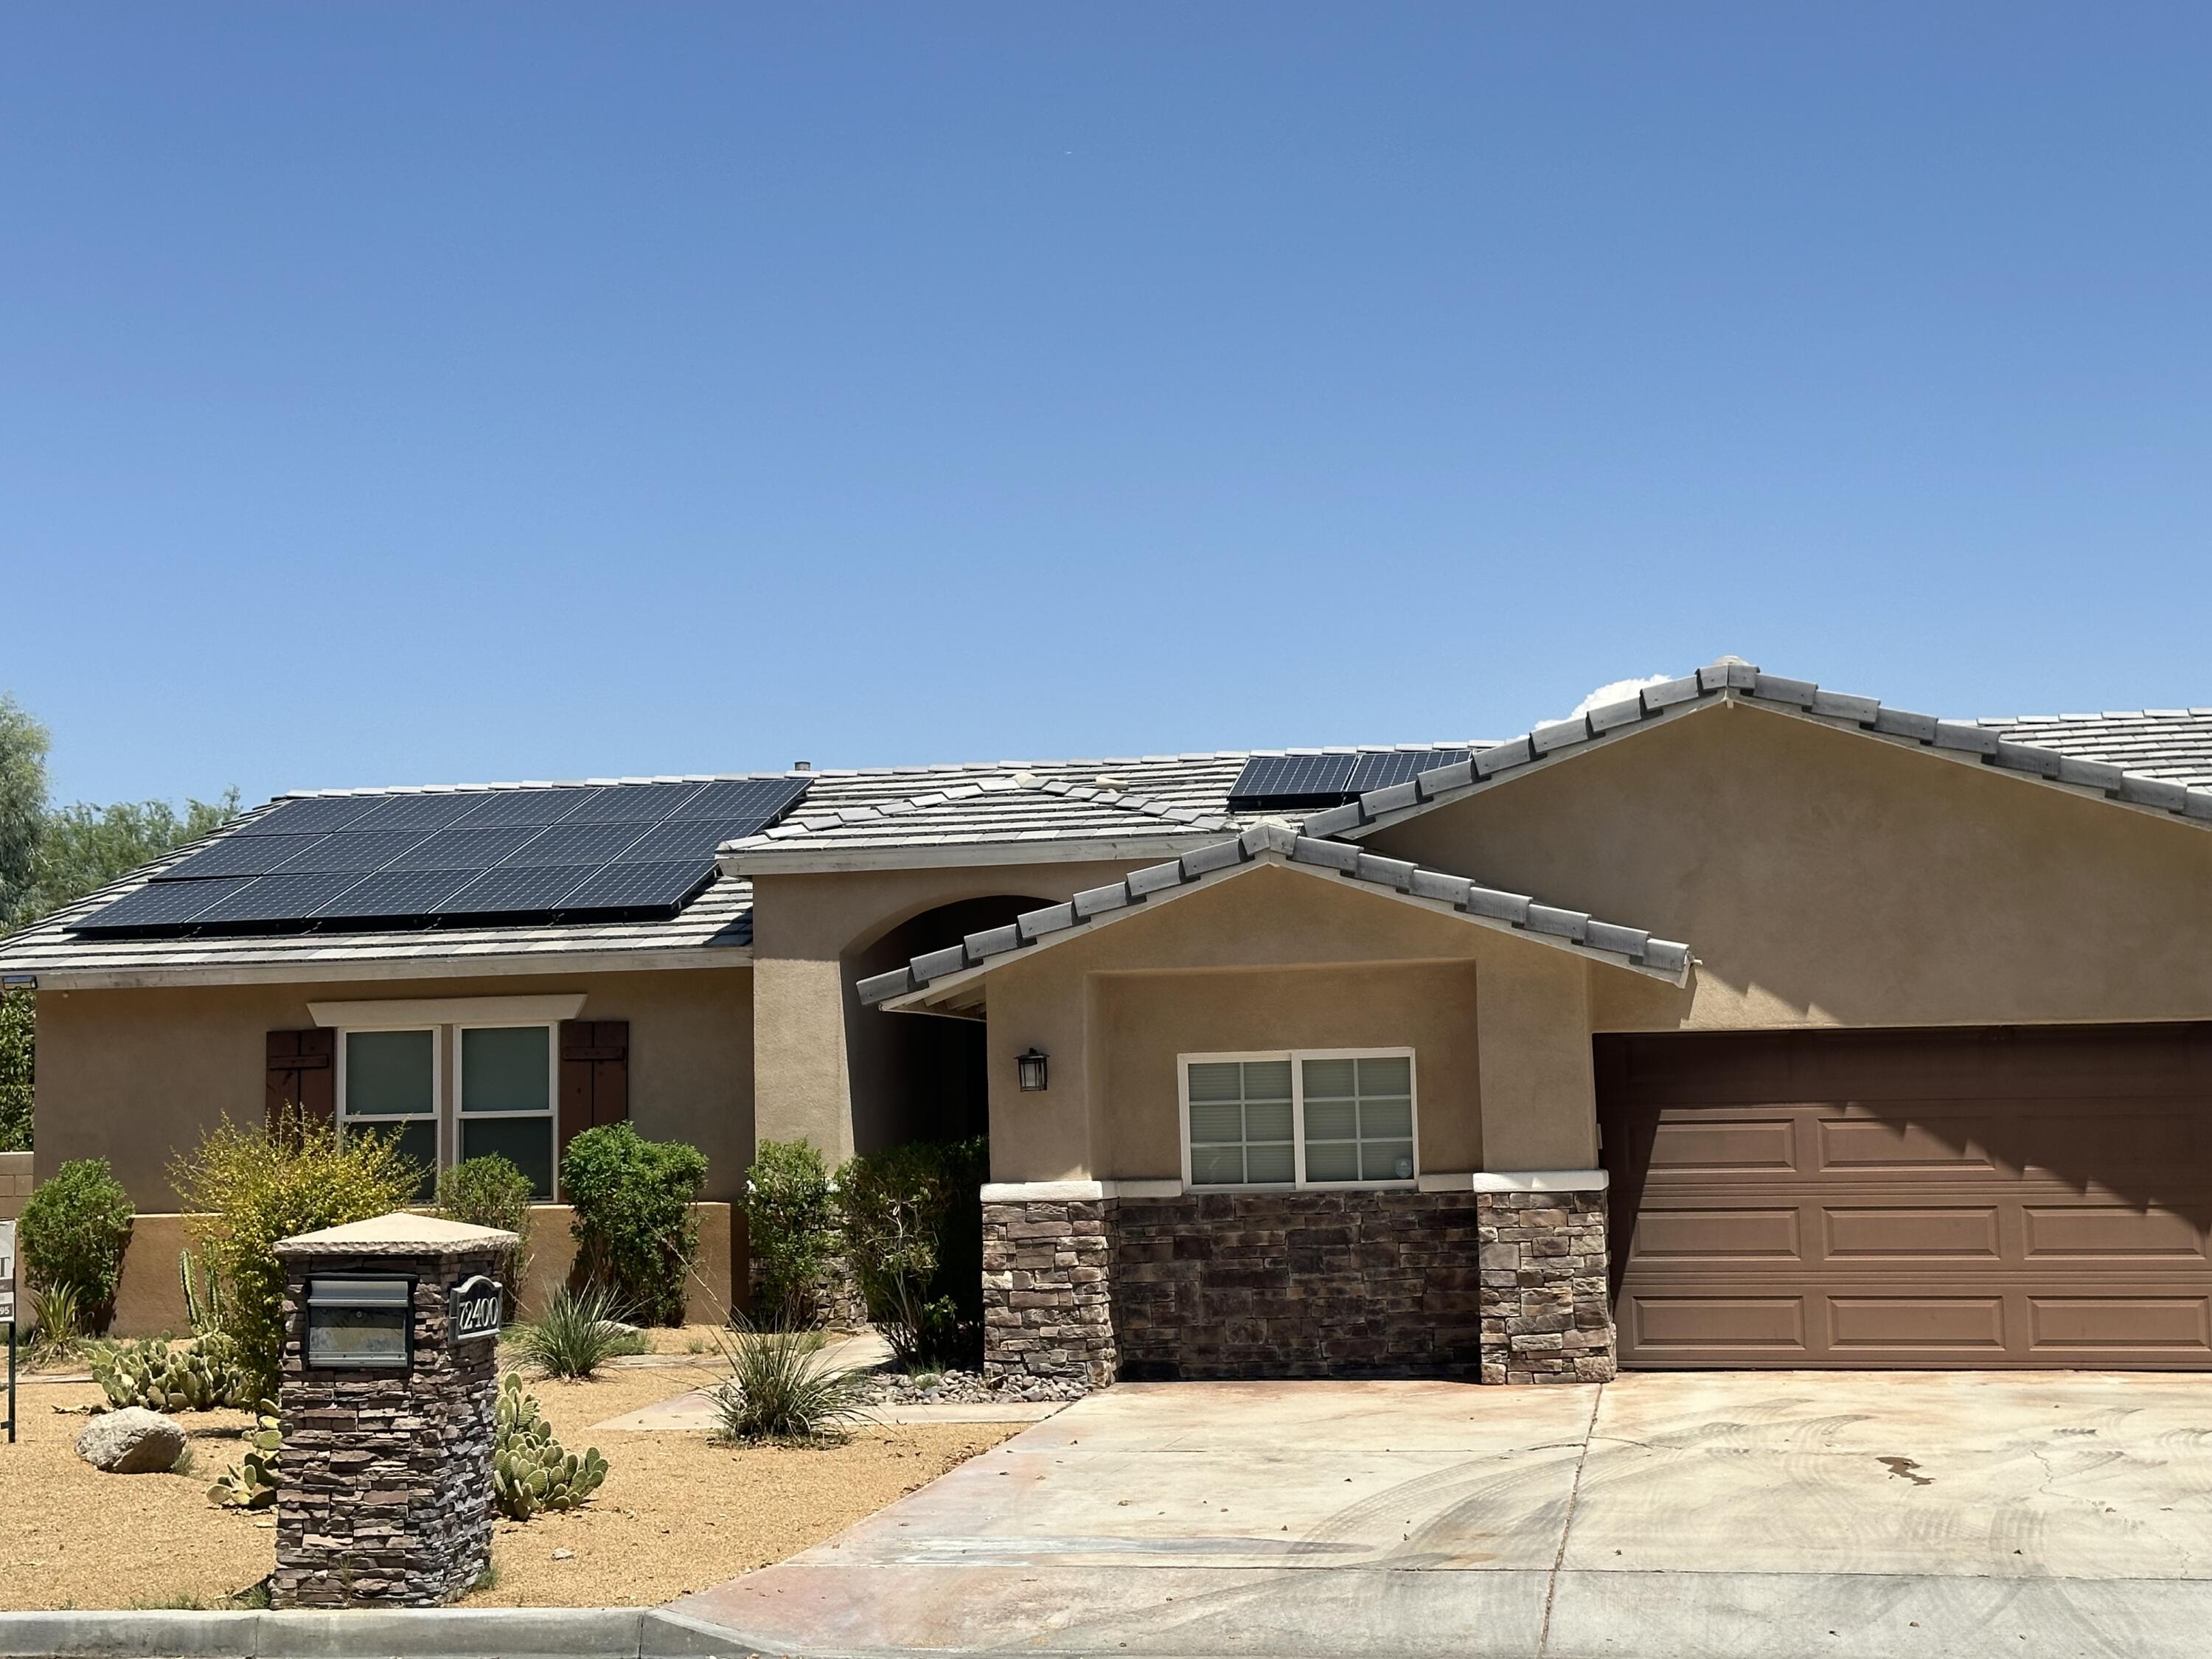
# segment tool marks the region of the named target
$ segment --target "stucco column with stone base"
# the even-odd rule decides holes
[[[1615,1336],[1608,1296],[1607,1208],[1602,1171],[1475,1178],[1491,1188],[1478,1187],[1483,1382],[1610,1382],[1616,1374]],[[1570,1181],[1581,1182],[1582,1190],[1561,1189]]]
[[[982,1189],[985,1377],[1012,1382],[1036,1378],[1077,1380],[1096,1389],[1113,1382],[1118,1362],[1112,1319],[1109,1277],[1113,1200],[1099,1182],[1067,1182],[988,1185]]]

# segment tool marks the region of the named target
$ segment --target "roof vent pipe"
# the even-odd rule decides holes
[[[792,769],[796,772],[807,772],[811,770],[811,761],[802,759],[795,761],[793,764]]]

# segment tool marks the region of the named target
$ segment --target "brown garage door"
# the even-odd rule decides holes
[[[1950,1031],[1601,1036],[1596,1042],[1604,1161],[1613,1177],[1614,1304],[1623,1364],[1644,1367],[2212,1367],[2212,1273],[2208,1273],[2208,1222],[2212,1222],[2212,1025]]]

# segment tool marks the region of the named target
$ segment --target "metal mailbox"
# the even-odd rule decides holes
[[[308,1281],[305,1359],[310,1369],[407,1370],[412,1367],[414,1278],[398,1275],[312,1276]]]

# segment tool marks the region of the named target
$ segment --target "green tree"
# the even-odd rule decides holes
[[[21,988],[0,992],[0,1152],[30,1150],[33,1144],[33,1086],[34,1070],[33,992]]]
[[[0,693],[0,933],[19,924],[19,916],[35,880],[38,852],[46,822],[46,761],[50,743],[49,732],[10,696]]]
[[[238,797],[234,788],[214,802],[190,799],[181,813],[168,802],[154,800],[96,806],[83,802],[48,811],[38,846],[32,881],[14,921],[23,926],[118,879],[185,843],[207,835],[237,816]]]

